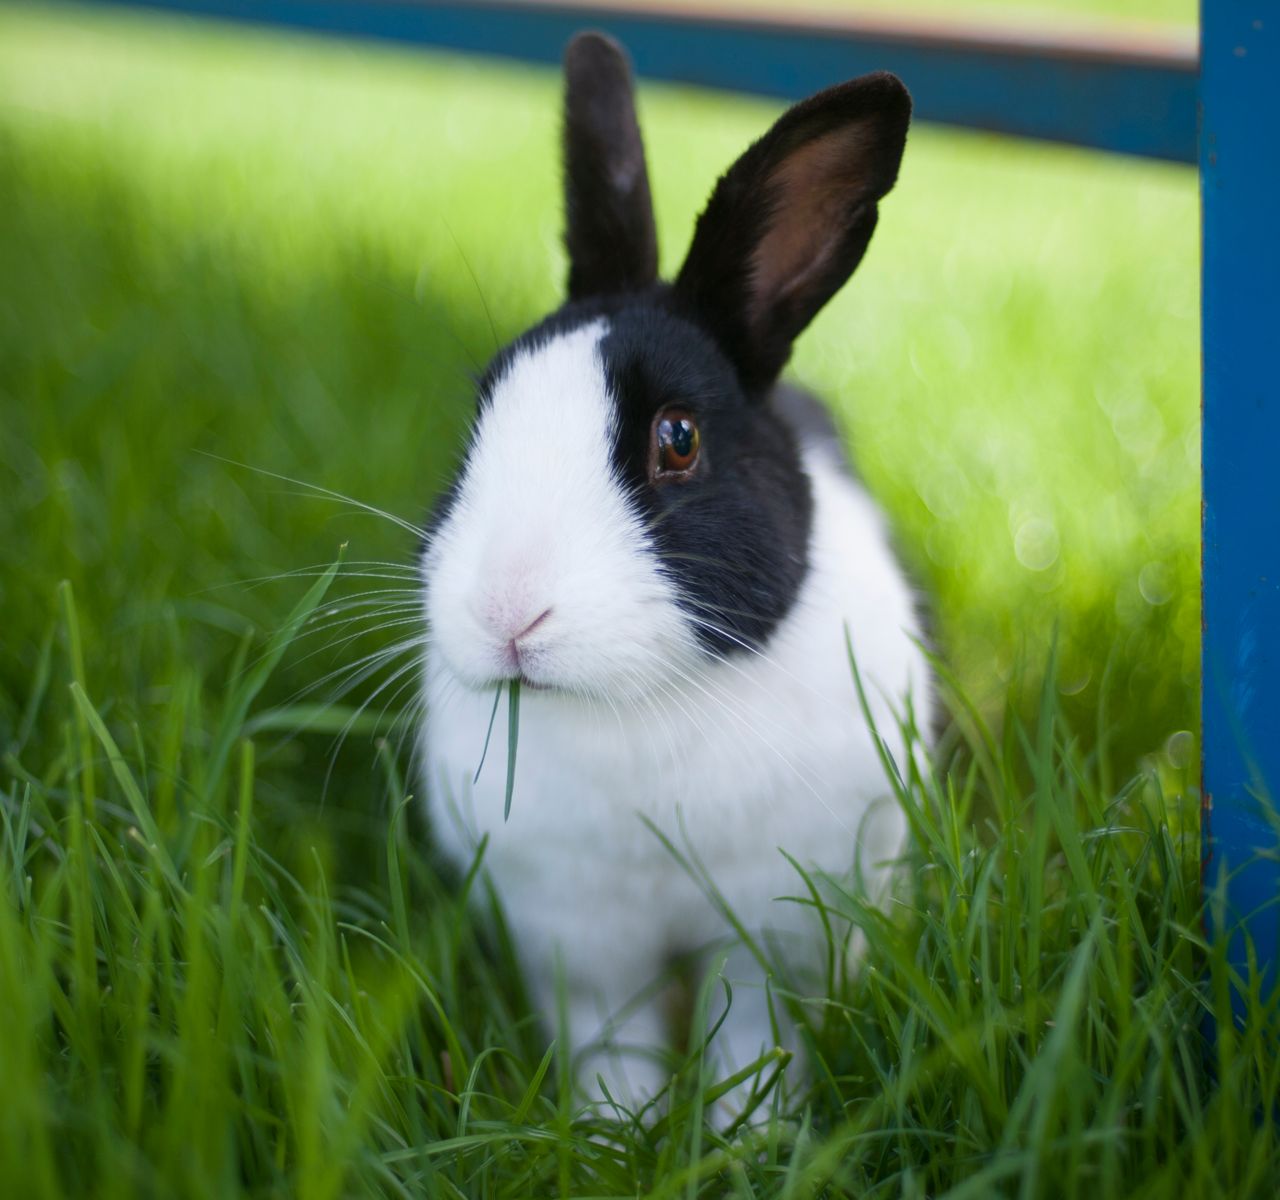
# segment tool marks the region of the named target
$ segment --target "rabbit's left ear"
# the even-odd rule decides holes
[[[748,389],[756,392],[772,383],[789,357],[792,341],[853,272],[864,254],[877,220],[877,202],[892,188],[897,176],[911,112],[910,94],[894,75],[878,72],[823,91],[792,108],[723,175],[696,227],[692,245],[675,284],[678,296],[715,335]]]
[[[565,242],[569,257],[568,298],[573,299],[646,287],[657,275],[657,243],[643,145],[634,107],[629,63],[621,46],[601,33],[582,33],[574,37],[565,52],[564,160],[566,221]]]

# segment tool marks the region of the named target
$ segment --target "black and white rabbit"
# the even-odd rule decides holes
[[[784,851],[805,865],[847,877],[857,858],[872,879],[899,850],[906,832],[857,701],[844,638],[849,629],[880,732],[896,737],[896,715],[910,701],[920,728],[928,728],[933,704],[913,592],[892,550],[881,513],[848,468],[830,421],[812,398],[776,382],[794,339],[859,264],[899,167],[910,115],[909,95],[895,76],[875,73],[829,89],[788,110],[719,180],[674,283],[660,282],[646,165],[624,52],[605,36],[584,33],[566,51],[565,175],[569,269],[567,302],[499,354],[482,380],[472,438],[455,482],[439,504],[420,565],[428,625],[424,778],[435,836],[446,855],[464,866],[488,834],[486,862],[542,1013],[554,1022],[558,976],[566,989],[570,1033],[587,1087],[602,1076],[612,1096],[639,1100],[663,1083],[654,1048],[668,1036],[660,999],[637,1000],[672,956],[727,938],[727,921],[641,818],[695,852],[739,920],[803,958],[814,951],[812,911],[776,899],[802,890]],[[724,968],[739,984],[715,1045],[729,1067],[747,1065],[775,1042],[759,965],[739,947]],[[471,784],[499,685],[514,678],[523,683],[514,805],[505,823],[502,763]],[[492,740],[505,747],[504,704]]]

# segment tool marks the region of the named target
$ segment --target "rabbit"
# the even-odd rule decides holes
[[[727,1070],[747,1067],[775,1046],[778,1023],[761,965],[733,932],[723,907],[803,969],[821,955],[813,908],[779,899],[803,891],[795,863],[846,879],[857,862],[874,889],[903,845],[906,829],[857,698],[845,635],[851,638],[875,723],[893,755],[909,754],[898,719],[909,703],[919,729],[930,728],[934,702],[917,594],[894,554],[883,515],[852,472],[831,419],[815,398],[778,380],[795,338],[858,266],[900,166],[911,100],[897,77],[878,72],[829,88],[792,107],[718,180],[675,281],[661,282],[647,170],[625,51],[601,33],[582,33],[565,50],[564,172],[568,274],[565,303],[498,354],[479,383],[474,425],[456,477],[436,505],[419,562],[427,632],[421,753],[430,825],[440,852],[465,870],[486,837],[484,860],[539,1011],[551,1027],[561,1011],[587,1095],[642,1104],[662,1091],[669,1034],[663,997],[652,985],[672,958],[717,945],[733,997],[710,1048]],[[502,685],[521,682],[515,782],[509,814],[502,762],[474,778]],[[506,747],[505,703],[492,730],[493,747]],[[672,850],[701,863],[702,884]]]

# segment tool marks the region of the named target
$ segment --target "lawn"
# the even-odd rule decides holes
[[[833,977],[824,997],[789,995],[813,1070],[806,1092],[769,1091],[750,1121],[725,1134],[702,1119],[720,1083],[703,1064],[696,1020],[662,1119],[607,1121],[579,1111],[567,1072],[529,1008],[482,876],[442,879],[432,864],[406,745],[413,678],[375,654],[413,631],[412,535],[371,508],[416,524],[449,476],[468,422],[472,378],[498,344],[555,303],[564,263],[558,243],[557,80],[552,72],[119,13],[0,8],[0,820],[1,1193],[16,1195],[1087,1195],[1264,1195],[1280,1171],[1280,1140],[1263,1115],[1280,1103],[1276,1010],[1255,996],[1233,1034],[1207,1046],[1201,1022],[1227,1003],[1226,966],[1203,944],[1198,876],[1198,355],[1196,178],[1189,170],[918,127],[864,267],[802,340],[792,373],[828,396],[930,602],[957,718],[935,770],[900,787],[916,833],[891,915],[868,912],[847,894],[827,919],[864,928],[869,967]],[[641,94],[665,268],[673,269],[714,176],[779,111],[772,103],[652,86]]]

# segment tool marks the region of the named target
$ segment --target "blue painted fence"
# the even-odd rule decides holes
[[[1203,237],[1203,758],[1205,876],[1211,886],[1226,871],[1230,904],[1226,922],[1230,961],[1246,970],[1245,928],[1270,982],[1274,983],[1280,911],[1280,829],[1275,820],[1280,777],[1280,385],[1280,6],[1256,0],[1202,0],[1201,169]]]
[[[1266,782],[1280,789],[1280,475],[1280,364],[1280,7],[1265,0],[1202,0],[1202,56],[1188,43],[1046,39],[870,22],[825,23],[782,17],[761,21],[647,6],[507,0],[132,0],[137,5],[557,64],[568,38],[581,27],[603,28],[627,44],[642,75],[793,99],[869,69],[892,69],[910,82],[918,118],[1200,165],[1203,198],[1204,490],[1204,844],[1207,881],[1227,872],[1229,908],[1224,929],[1232,961],[1245,970],[1247,937],[1273,983],[1280,913],[1280,835]]]

